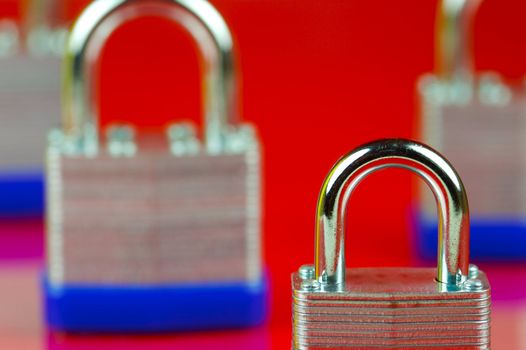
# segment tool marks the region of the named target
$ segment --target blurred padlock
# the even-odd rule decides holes
[[[423,139],[448,157],[457,166],[472,200],[472,254],[474,258],[505,259],[526,258],[526,161],[525,157],[526,145],[523,141],[526,130],[526,99],[523,92],[505,85],[499,75],[493,72],[475,73],[471,48],[471,23],[481,0],[442,0],[438,11],[437,34],[437,59],[441,66],[437,75],[426,75],[419,82],[419,88],[422,112],[422,122]],[[419,227],[422,232],[422,242],[426,256],[430,257],[436,248],[434,237],[437,222],[433,215],[433,201],[427,192],[423,192]]]
[[[377,141],[361,146],[339,160],[331,170],[322,187],[317,207],[315,266],[305,265],[292,275],[293,305],[293,349],[389,348],[412,349],[490,349],[490,287],[485,274],[473,265],[469,266],[469,216],[468,203],[462,182],[453,168],[440,154],[425,145],[408,140],[392,139]],[[347,202],[356,186],[371,173],[390,166],[407,169],[421,176],[435,195],[440,223],[439,232],[438,268],[345,268],[345,222]]]
[[[252,126],[236,122],[237,80],[232,36],[226,23],[213,6],[204,0],[97,0],[86,9],[73,27],[66,50],[64,69],[64,129],[51,132],[47,166],[47,271],[45,285],[48,321],[52,329],[72,331],[155,331],[242,327],[258,324],[264,320],[266,311],[267,280],[262,270],[259,142]],[[203,64],[202,84],[205,126],[204,145],[199,141],[191,125],[183,123],[170,125],[166,138],[139,139],[130,125],[118,125],[109,129],[106,142],[101,144],[98,128],[98,112],[95,101],[94,65],[106,40],[117,27],[130,20],[144,15],[167,18],[179,24],[193,37],[202,54]]]
[[[57,125],[59,121],[60,59],[67,34],[66,26],[59,10],[63,4],[58,0],[30,0],[19,3],[23,17],[18,20],[5,18],[0,14],[0,87],[0,111],[2,130],[0,134],[0,216],[41,216],[43,212],[43,162],[42,151],[46,144],[46,137],[42,131]]]

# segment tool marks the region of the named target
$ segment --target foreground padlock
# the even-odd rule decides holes
[[[262,323],[266,313],[267,282],[261,266],[260,223],[260,164],[259,141],[249,125],[233,125],[237,88],[231,34],[220,14],[205,0],[98,0],[89,6],[74,25],[68,42],[64,71],[64,129],[51,132],[47,166],[47,268],[45,280],[47,318],[51,329],[71,331],[160,331],[244,327]],[[205,143],[201,143],[187,124],[174,124],[168,128],[167,137],[135,141],[133,127],[120,125],[110,128],[107,142],[101,142],[97,124],[98,112],[94,102],[94,62],[111,32],[125,22],[140,16],[154,16],[167,18],[180,24],[195,39],[202,54],[205,131]]]
[[[526,98],[523,86],[513,88],[504,84],[500,76],[493,72],[476,73],[473,66],[472,39],[472,25],[480,0],[440,0],[436,38],[436,49],[439,68],[436,74],[424,76],[419,83],[421,105],[423,141],[443,153],[455,164],[464,181],[472,202],[471,210],[472,256],[476,258],[507,260],[526,258],[526,159],[526,150],[523,139],[526,132]],[[423,237],[422,242],[426,255],[431,257],[436,249],[434,233],[437,222],[435,217],[433,200],[427,191],[423,191],[420,220]]]
[[[485,274],[474,266],[469,266],[469,216],[468,203],[462,182],[453,168],[441,155],[424,145],[412,141],[393,139],[382,140],[361,146],[338,161],[330,172],[322,187],[317,208],[315,266],[305,265],[292,275],[293,303],[293,349],[393,348],[408,349],[490,349],[490,287]],[[354,188],[370,173],[389,167],[398,167],[410,170],[421,176],[432,190],[436,198],[440,223],[439,232],[438,268],[345,268],[345,208]]]

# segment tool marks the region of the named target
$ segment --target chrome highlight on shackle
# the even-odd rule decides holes
[[[204,72],[202,77],[203,109],[206,128],[205,132],[206,148],[209,153],[215,154],[223,151],[229,122],[237,121],[237,104],[238,86],[233,48],[233,41],[231,33],[223,18],[213,6],[205,0],[104,0],[95,2],[88,7],[74,25],[66,45],[64,60],[63,88],[63,113],[64,133],[80,153],[97,154],[99,145],[97,98],[94,90],[95,82],[94,66],[106,41],[114,30],[126,22],[134,18],[153,15],[167,18],[180,24],[193,38],[198,44],[202,58]]]
[[[315,273],[315,278],[325,287],[340,289],[345,287],[345,246],[344,242],[346,207],[354,188],[368,175],[380,169],[394,167],[408,169],[422,177],[434,193],[439,219],[439,235],[437,281],[452,286],[458,286],[466,280],[469,274],[469,213],[467,197],[461,180],[452,166],[438,153],[425,145],[412,141],[400,139],[391,140],[387,139],[374,142],[361,146],[339,160],[331,170],[324,182],[319,197],[317,207]]]
[[[435,51],[438,64],[438,73],[442,78],[451,79],[471,80],[473,75],[472,33],[471,29],[475,15],[482,0],[441,0],[438,10],[436,29],[438,40],[436,40],[437,46]]]

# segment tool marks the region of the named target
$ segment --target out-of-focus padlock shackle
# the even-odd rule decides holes
[[[439,5],[437,10],[436,31],[437,40],[435,49],[438,74],[441,78],[451,80],[460,79],[466,81],[471,81],[474,70],[473,45],[473,21],[482,1],[484,0],[440,0]]]
[[[432,190],[436,200],[439,219],[439,233],[437,281],[453,287],[458,286],[467,279],[469,266],[469,212],[468,203],[463,183],[454,169],[445,158],[434,150],[422,144],[410,140],[396,139],[394,140],[382,140],[363,145],[342,158],[336,163],[323,183],[319,197],[317,208],[316,237],[316,278],[325,288],[340,289],[345,288],[345,243],[344,245],[346,206],[354,188],[368,175],[380,169],[394,167],[408,169],[422,177]]]
[[[92,154],[97,152],[99,147],[98,116],[95,89],[95,76],[93,69],[107,40],[116,29],[126,22],[139,17],[150,16],[164,17],[175,22],[183,27],[197,43],[200,51],[203,71],[201,87],[205,130],[204,134],[207,151],[211,153],[222,153],[229,122],[237,122],[237,105],[238,85],[232,35],[225,21],[218,11],[207,0],[96,0],[86,9],[73,26],[65,48],[63,82],[63,125],[64,133],[81,153]]]

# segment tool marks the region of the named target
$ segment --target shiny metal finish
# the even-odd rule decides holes
[[[460,349],[490,349],[490,323],[491,303],[489,282],[482,271],[476,283],[468,279],[458,291],[442,291],[441,284],[433,281],[435,270],[426,268],[353,268],[346,271],[346,284],[342,291],[326,291],[321,287],[314,289],[316,280],[306,281],[297,272],[292,276],[293,296],[293,317],[294,323],[293,348],[297,350],[386,348],[437,349],[451,348]],[[480,288],[471,289],[470,284],[478,284]]]
[[[46,145],[46,133],[42,130],[47,130],[60,122],[60,58],[51,56],[41,57],[33,57],[13,54],[7,57],[0,57],[0,103],[2,128],[10,132],[4,132],[0,141],[0,155],[2,172],[8,169],[18,169],[25,171],[42,167],[43,160],[42,150]]]
[[[472,45],[471,34],[472,21],[477,10],[482,0],[441,0],[438,11],[437,24],[437,31],[438,37],[436,51],[439,65],[438,70],[441,77],[447,79],[458,79],[467,80],[471,79],[473,71],[473,59],[471,49]]]
[[[18,173],[36,174],[42,167],[43,160],[42,151],[46,146],[46,134],[42,130],[47,130],[60,122],[60,60],[68,32],[64,25],[60,15],[61,5],[56,4],[57,0],[24,0],[26,1],[10,2],[24,12],[20,19],[6,17],[4,1],[0,1],[1,13],[0,22],[0,108],[2,129],[10,131],[2,133],[0,141],[0,173],[9,175],[14,169]],[[28,204],[35,199],[31,198],[23,201]]]
[[[92,159],[81,157],[64,157],[58,152],[50,151],[48,155],[47,262],[49,280],[53,285],[74,284],[98,284],[138,285],[229,281],[258,282],[262,274],[260,230],[261,226],[259,149],[241,154],[209,155],[201,152],[190,156],[173,156],[165,148],[153,153],[139,148],[136,155],[118,157],[104,153]],[[123,143],[125,153],[129,146],[126,138]]]
[[[431,148],[417,142],[400,139],[387,139],[370,143],[359,147],[338,161],[324,181],[318,203],[316,229],[316,267],[314,272],[312,265],[304,265],[292,275],[293,323],[293,349],[298,350],[395,348],[400,349],[490,349],[490,335],[491,293],[487,276],[475,266],[468,264],[469,244],[469,217],[467,200],[462,182],[449,162]],[[419,174],[431,188],[437,202],[439,219],[439,251],[438,268],[345,268],[344,238],[346,205],[355,187],[368,175],[375,171],[390,167],[401,167]]]
[[[433,192],[438,206],[439,228],[439,242],[437,280],[451,286],[455,286],[464,282],[469,274],[469,214],[468,203],[462,182],[457,173],[447,160],[434,150],[422,144],[412,141],[400,139],[388,139],[370,143],[356,149],[339,160],[331,170],[324,182],[320,194],[317,207],[316,242],[316,278],[329,289],[343,288],[345,284],[345,256],[344,247],[346,205],[355,187],[368,175],[378,170],[391,167],[405,168],[414,172],[424,179]]]
[[[491,71],[478,72],[474,69],[473,34],[473,23],[482,0],[441,0],[437,12],[436,42],[437,70],[434,74],[426,74],[419,81],[419,87],[422,133],[422,140],[447,156],[461,175],[471,200],[470,210],[472,219],[477,222],[482,221],[488,230],[492,230],[490,222],[502,222],[503,226],[514,221],[520,222],[526,213],[526,182],[523,175],[526,149],[523,139],[526,129],[525,121],[526,101],[523,86],[517,88],[506,84],[504,79],[498,73]],[[422,220],[430,225],[434,223],[434,199],[426,192],[422,190]],[[501,238],[500,232],[494,235]]]
[[[64,60],[63,89],[63,114],[64,132],[80,153],[94,154],[98,152],[98,134],[97,125],[98,114],[95,91],[94,70],[100,52],[111,33],[123,23],[136,17],[149,16],[165,17],[178,23],[192,35],[200,49],[203,62],[202,90],[206,129],[206,150],[211,153],[219,153],[224,151],[229,121],[236,121],[237,85],[236,69],[233,51],[233,40],[229,29],[222,17],[212,5],[204,0],[99,0],[92,3],[83,13],[73,27],[67,44]]]
[[[433,283],[434,269],[420,268],[357,268],[347,270],[347,280],[345,290],[332,292],[313,288],[317,280],[302,280],[298,272],[292,276],[293,296],[293,318],[294,322],[293,349],[299,350],[330,349],[368,349],[372,348],[423,349],[490,349],[490,325],[491,301],[489,284],[486,275],[482,272],[479,280],[473,284],[480,284],[480,289],[463,288],[456,292],[445,292],[437,288],[441,283]]]
[[[235,112],[237,86],[231,34],[220,14],[205,0],[96,0],[88,7],[75,24],[68,42],[63,72],[64,129],[51,131],[47,155],[46,194],[47,277],[52,285],[141,285],[228,281],[259,283],[262,277],[261,256],[261,156],[259,139],[252,125],[237,123]],[[110,34],[127,20],[143,16],[161,16],[177,22],[189,32],[197,43],[202,55],[205,140],[198,139],[195,126],[183,122],[169,124],[165,135],[138,133],[127,124],[112,125],[106,132],[105,147],[100,147],[95,93],[94,68],[100,52]]]

